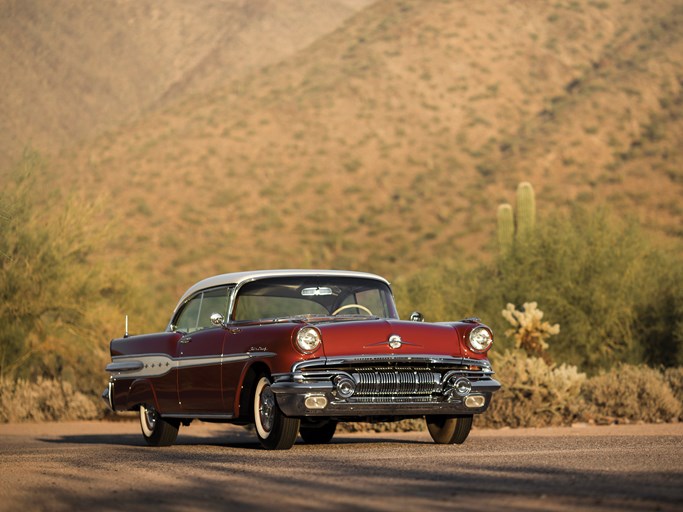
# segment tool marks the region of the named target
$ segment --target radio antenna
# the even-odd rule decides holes
[[[124,338],[125,338],[129,337],[128,328],[128,315],[125,315],[125,327]]]

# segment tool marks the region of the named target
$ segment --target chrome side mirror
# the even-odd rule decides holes
[[[410,321],[419,322],[423,322],[425,321],[423,316],[420,312],[416,311],[415,311],[411,313],[410,318],[409,316]]]
[[[213,326],[222,326],[224,322],[224,316],[219,313],[214,313],[210,315],[210,320]]]

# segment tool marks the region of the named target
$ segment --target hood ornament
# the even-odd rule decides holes
[[[394,334],[389,337],[388,344],[390,348],[394,349],[398,349],[402,347],[403,343],[402,338],[398,335]]]
[[[365,348],[368,348],[383,345],[388,345],[392,349],[398,349],[405,345],[421,346],[421,345],[414,343],[402,340],[401,336],[397,334],[393,334],[389,336],[388,341],[383,341],[366,345],[365,344]]]

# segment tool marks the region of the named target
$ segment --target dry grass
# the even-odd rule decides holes
[[[659,422],[676,420],[680,417],[683,407],[681,401],[677,399],[664,374],[656,370],[642,366],[620,365],[611,370],[595,377],[586,382],[583,392],[590,407],[585,414],[589,417],[593,416],[596,421],[613,421],[617,419],[632,421]],[[681,373],[679,367],[675,373]]]
[[[675,367],[673,368],[669,368],[664,371],[664,376],[675,397],[683,404],[683,367]]]
[[[0,422],[5,423],[57,421],[89,420],[99,418],[103,412],[95,404],[94,397],[89,397],[73,389],[70,383],[39,378],[34,382],[23,380],[12,381],[4,378],[0,382]]]
[[[582,406],[581,387],[587,376],[579,372],[576,367],[565,365],[556,366],[547,364],[542,358],[528,357],[523,351],[508,351],[496,359],[496,379],[502,383],[502,389],[495,394],[490,408],[485,414],[477,418],[477,424],[481,426],[496,427],[508,426],[515,427],[534,427],[570,424],[580,416]]]

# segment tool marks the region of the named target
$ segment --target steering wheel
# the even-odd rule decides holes
[[[335,316],[342,311],[346,309],[355,308],[357,308],[366,312],[371,316],[374,316],[370,309],[362,305],[358,304],[349,304],[342,306],[335,310],[331,315]]]

